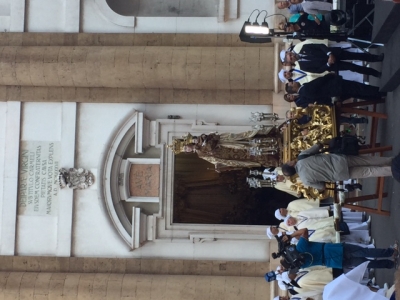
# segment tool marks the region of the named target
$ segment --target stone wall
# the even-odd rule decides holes
[[[256,47],[269,48],[273,48],[275,43],[255,44],[245,43],[239,40],[239,34],[226,34],[222,33],[214,34],[195,34],[155,33],[64,33],[44,33],[27,32],[23,33],[0,33],[0,46],[166,46],[189,47],[239,47],[252,48]]]
[[[198,275],[221,276],[261,277],[270,270],[270,262],[232,261],[202,260],[183,260],[155,259],[113,258],[72,257],[19,256],[0,256],[0,271],[7,272],[40,272],[87,273],[108,273],[131,274],[151,274],[174,275]]]
[[[11,299],[59,300],[68,299],[123,299],[127,300],[140,299],[186,299],[246,299],[250,300],[265,299],[270,293],[270,285],[265,282],[263,275],[269,268],[269,263],[220,261],[137,259],[53,257],[34,257],[0,256],[0,299]]]
[[[130,103],[195,104],[271,105],[274,85],[274,51],[273,44],[248,44],[240,42],[237,35],[223,34],[64,34],[35,33],[1,33],[0,38],[2,75],[0,79],[0,100],[5,101],[26,101],[55,102],[60,101],[114,103],[126,102]]]
[[[186,275],[145,275],[123,274],[99,274],[89,273],[85,274],[73,273],[0,272],[0,298],[9,300],[16,299],[55,300],[72,299],[80,299],[95,300],[106,299],[115,300],[119,299],[130,300],[136,299],[147,300],[164,299],[179,300],[224,299],[229,300],[244,299],[251,300],[266,299],[269,294],[269,286],[262,277],[196,276]]]

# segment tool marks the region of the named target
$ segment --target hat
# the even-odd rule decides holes
[[[276,275],[274,271],[269,271],[271,272],[266,273],[264,277],[267,282],[271,282],[276,280]]]
[[[272,226],[270,227],[269,226],[266,230],[266,233],[269,238],[272,239],[273,239],[275,235],[272,233],[270,228],[272,227],[274,226]],[[276,233],[276,236],[281,237],[282,235],[283,234],[279,231],[277,235]]]
[[[393,177],[399,182],[400,182],[400,152],[392,161],[391,165],[391,169]]]
[[[281,214],[279,209],[278,208],[275,212],[275,215],[276,219],[280,220],[284,220],[285,218],[285,217],[281,215],[283,214]]]
[[[270,229],[270,228],[269,226],[266,230],[266,233],[269,238],[272,239],[274,238],[274,236]]]
[[[287,81],[285,77],[284,78],[284,74],[285,70],[281,69],[278,74],[278,76],[281,81],[281,82],[285,83]]]
[[[282,50],[280,53],[280,57],[282,63],[283,62],[285,61],[286,54],[286,50]]]

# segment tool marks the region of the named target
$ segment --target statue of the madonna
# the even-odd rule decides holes
[[[204,134],[197,136],[193,136],[189,134],[181,139],[175,139],[174,144],[169,146],[177,154],[183,152],[190,153],[194,152],[201,158],[215,165],[217,171],[224,171],[244,168],[267,167],[274,167],[279,165],[279,161],[280,137],[278,132],[274,127],[266,134],[260,134],[258,130],[249,131],[237,134],[233,133],[224,133],[220,134],[216,133]]]

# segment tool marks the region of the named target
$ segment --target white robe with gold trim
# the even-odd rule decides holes
[[[320,203],[319,200],[313,201],[315,200],[302,199],[298,199],[300,200],[295,200],[289,203],[287,207],[288,212],[291,216],[296,217],[298,214],[300,212],[312,209],[319,209],[320,207],[319,208]],[[321,209],[328,209],[328,207],[325,207]]]
[[[333,280],[332,268],[326,268],[314,270],[305,268],[300,270],[298,275],[295,280],[301,288],[294,288],[295,292],[302,293],[316,291],[322,292],[325,286]],[[302,271],[304,275],[302,277]]]

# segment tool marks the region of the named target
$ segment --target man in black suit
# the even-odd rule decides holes
[[[299,51],[299,47],[295,47],[292,52],[288,51],[285,56],[285,62],[292,63],[298,61],[301,70],[307,72],[318,73],[322,73],[326,71],[332,71],[349,70],[357,73],[379,77],[381,76],[381,73],[374,69],[354,64],[344,60],[357,60],[371,62],[378,62],[383,60],[384,56],[383,54],[379,55],[375,55],[367,53],[360,53],[347,51],[340,47],[328,47],[323,44],[304,44]]]
[[[289,94],[285,94],[284,96],[284,100],[290,103],[290,102],[294,102],[298,108],[299,107],[305,108],[307,107],[311,104],[315,104],[332,106],[332,98],[328,97],[325,97],[317,99],[312,99],[305,97],[300,97],[299,95]]]
[[[303,85],[297,82],[289,82],[285,84],[285,89],[288,94],[297,94],[301,97],[304,97],[314,101],[328,97],[340,97],[341,102],[342,101],[353,97],[365,100],[377,100],[387,95],[384,93],[380,93],[378,87],[367,85],[352,81],[345,80],[340,76],[331,73],[316,79]]]

